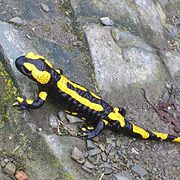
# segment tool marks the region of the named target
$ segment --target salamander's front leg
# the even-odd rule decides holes
[[[85,137],[87,139],[91,139],[96,136],[100,134],[100,133],[103,129],[105,125],[104,121],[100,120],[97,124],[96,128],[87,128],[89,127],[85,128],[81,128],[82,132],[83,130],[82,137]]]
[[[47,92],[41,91],[38,96],[38,97],[33,100],[27,99],[24,97],[25,98],[17,97],[17,103],[12,104],[16,106],[18,106],[18,110],[23,110],[28,108],[35,109],[36,109],[42,106],[46,100],[47,98]]]

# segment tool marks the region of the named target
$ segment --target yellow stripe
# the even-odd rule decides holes
[[[180,143],[180,137],[178,137],[176,138],[171,142],[175,142]]]
[[[67,86],[67,82],[73,85],[73,86],[78,88],[82,90],[86,90],[85,88],[78,85],[68,80],[68,79],[61,75],[61,78],[57,83],[58,88],[63,92],[64,92],[69,95],[74,99],[81,103],[82,104],[90,108],[91,109],[98,111],[102,111],[103,109],[104,108],[100,105],[92,102],[85,98],[81,96],[76,92],[71,89],[70,90]]]
[[[47,97],[47,93],[45,92],[40,92],[39,95],[40,98],[45,101]]]
[[[161,140],[166,140],[168,136],[168,134],[161,133],[152,131],[152,133],[156,135],[157,137],[163,139]]]
[[[120,121],[119,122],[121,127],[124,127],[125,125],[125,121],[123,116],[119,113],[119,109],[118,108],[114,108],[114,111],[110,113],[109,114],[108,116],[110,120]]]
[[[138,126],[134,124],[132,124],[133,126],[133,132],[141,135],[143,139],[145,139],[149,138],[150,134],[149,136],[149,133],[142,128],[141,128]]]
[[[102,99],[94,93],[92,92],[90,92],[91,95],[98,99]]]
[[[53,67],[51,63],[46,59],[44,59],[46,58],[40,55],[38,55],[32,52],[30,52],[26,54],[25,57],[33,60],[43,59],[47,65],[51,67],[52,68]]]

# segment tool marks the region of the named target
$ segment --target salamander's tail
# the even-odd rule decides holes
[[[122,120],[115,121],[111,127],[111,128],[113,131],[122,133],[127,134],[134,137],[143,139],[147,140],[151,140],[168,141],[173,142],[180,143],[180,137],[179,137],[172,135],[167,134],[153,131],[146,130],[124,119],[120,119]]]

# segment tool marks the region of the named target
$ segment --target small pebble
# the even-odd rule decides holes
[[[15,176],[17,180],[28,180],[28,177],[26,173],[22,171],[16,171],[16,175]]]
[[[113,170],[111,169],[113,168],[107,167],[104,168],[104,173],[105,175],[109,175],[112,174]]]
[[[56,129],[54,128],[58,128],[58,118],[51,113],[49,117],[49,123],[51,127],[51,128]]]
[[[59,111],[58,114],[59,119],[64,123],[69,123],[67,122],[66,113],[63,111]]]
[[[88,151],[89,156],[94,156],[100,153],[102,151],[98,148],[93,149]]]
[[[5,167],[4,166],[4,170],[7,174],[11,175],[14,175],[16,170],[16,166],[12,163],[7,163]]]
[[[49,12],[49,8],[46,4],[42,3],[41,2],[40,6],[43,11],[48,13]]]
[[[82,168],[84,170],[87,172],[89,172],[91,175],[92,172],[89,168],[83,165]]]
[[[113,24],[113,20],[112,20],[108,17],[103,17],[101,18],[100,19],[101,23],[106,26],[112,26]]]
[[[95,167],[92,163],[87,160],[86,161],[84,164],[84,166],[85,166],[90,169],[93,169]]]
[[[68,122],[72,124],[74,123],[77,123],[81,122],[82,124],[82,120],[80,118],[66,114],[66,118],[70,121]]]
[[[148,173],[141,165],[137,164],[135,164],[132,168],[133,172],[134,171],[142,177],[146,175]]]
[[[76,161],[81,164],[85,163],[85,159],[83,154],[82,151],[81,151],[76,147],[74,147],[72,153],[71,157]]]
[[[4,161],[6,163],[10,162],[9,161],[9,159],[5,158]]]
[[[8,21],[11,23],[13,23],[17,25],[22,25],[23,24],[23,20],[19,17],[15,17],[11,19]]]
[[[101,156],[102,160],[105,161],[107,160],[107,157],[104,151],[103,153],[102,151]]]
[[[117,180],[133,180],[134,179],[130,173],[131,172],[124,171],[122,172],[121,172],[114,174],[114,176],[116,179]]]
[[[96,145],[92,142],[94,141],[89,140],[85,141],[87,142],[86,145],[87,143],[87,148],[88,150],[96,148]]]

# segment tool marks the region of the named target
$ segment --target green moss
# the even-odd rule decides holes
[[[64,12],[66,16],[71,16],[73,12],[73,11],[70,0],[63,0],[65,1],[61,3],[60,9]]]

